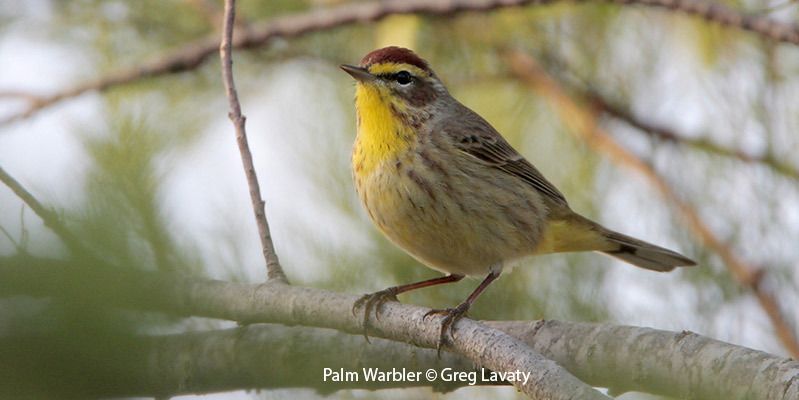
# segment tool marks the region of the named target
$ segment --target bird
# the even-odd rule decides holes
[[[521,155],[489,122],[454,98],[427,62],[410,49],[390,45],[370,52],[356,65],[339,66],[355,80],[355,100],[357,131],[351,158],[355,190],[370,219],[387,238],[423,264],[446,275],[426,280],[395,286],[362,296],[353,305],[353,313],[364,307],[363,327],[365,337],[371,311],[379,318],[380,307],[387,301],[397,301],[397,295],[416,289],[460,281],[466,276],[483,278],[481,282],[465,300],[455,307],[431,310],[423,317],[442,316],[439,334],[439,352],[455,322],[462,318],[484,290],[500,276],[506,266],[521,258],[550,253],[596,251],[648,270],[664,272],[680,267],[697,265],[695,261],[674,251],[613,231],[573,211],[562,193],[530,162]]]

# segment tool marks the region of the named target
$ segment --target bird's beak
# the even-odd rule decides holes
[[[374,80],[375,76],[370,73],[366,68],[343,64],[339,67],[357,80],[361,82],[366,82]]]

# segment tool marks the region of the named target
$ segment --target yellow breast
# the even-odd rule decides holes
[[[353,151],[352,161],[354,174],[359,177],[371,174],[378,165],[387,161],[395,160],[410,147],[414,136],[412,128],[403,123],[396,113],[402,110],[402,105],[397,102],[392,102],[386,88],[358,83],[356,89],[356,106],[358,117],[358,132]]]

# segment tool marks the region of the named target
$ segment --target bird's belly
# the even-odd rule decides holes
[[[404,168],[391,164],[355,181],[358,193],[372,220],[389,239],[427,266],[446,273],[470,275],[484,275],[491,268],[501,268],[503,262],[532,254],[542,234],[545,213],[536,192],[517,187],[518,193],[507,189],[501,180],[492,177],[471,176],[465,177],[470,184],[453,185],[452,175],[441,171]]]

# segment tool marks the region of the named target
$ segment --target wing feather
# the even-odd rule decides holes
[[[564,195],[551,183],[528,161],[521,155],[486,121],[478,115],[464,106],[465,111],[457,124],[448,124],[444,131],[453,137],[455,145],[459,150],[473,157],[490,166],[519,178],[536,189],[557,204],[568,205]],[[457,125],[457,129],[452,128]]]

